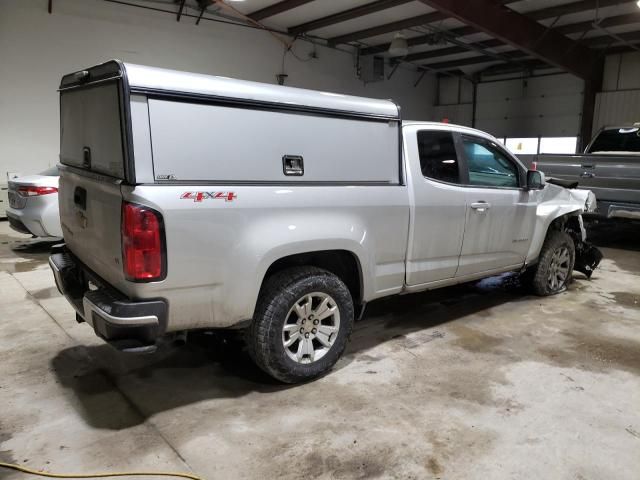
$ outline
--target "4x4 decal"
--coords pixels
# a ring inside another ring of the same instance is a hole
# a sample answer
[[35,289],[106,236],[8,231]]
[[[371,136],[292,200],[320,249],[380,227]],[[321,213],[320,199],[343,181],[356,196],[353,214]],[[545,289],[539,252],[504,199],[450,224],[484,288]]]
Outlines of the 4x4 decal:
[[238,197],[234,192],[184,192],[180,198],[183,199],[189,199],[195,202],[201,202],[207,199],[222,199],[228,202],[232,201]]

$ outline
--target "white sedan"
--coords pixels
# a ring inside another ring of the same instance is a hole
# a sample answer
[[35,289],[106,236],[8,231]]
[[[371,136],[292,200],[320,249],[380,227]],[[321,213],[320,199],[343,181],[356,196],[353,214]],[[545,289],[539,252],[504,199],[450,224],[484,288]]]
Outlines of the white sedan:
[[39,237],[62,237],[62,233],[59,214],[58,201],[58,191],[59,173],[58,168],[54,166],[36,175],[23,176],[10,181],[8,194],[9,200],[9,207],[6,212],[11,227],[18,232],[29,234]]

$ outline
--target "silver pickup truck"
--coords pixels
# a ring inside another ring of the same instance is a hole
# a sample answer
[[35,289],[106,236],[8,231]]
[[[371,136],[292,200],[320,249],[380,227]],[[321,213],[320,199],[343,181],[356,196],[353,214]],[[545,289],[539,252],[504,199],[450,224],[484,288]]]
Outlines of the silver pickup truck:
[[575,268],[590,275],[602,256],[586,242],[580,214],[596,207],[592,193],[545,184],[542,173],[529,171],[489,134],[468,128],[428,122],[401,122],[399,106],[392,102],[133,65],[112,61],[63,77],[60,87],[61,129],[60,215],[65,242],[49,258],[58,288],[76,309],[78,321],[87,322],[102,339],[127,352],[152,352],[159,337],[195,329],[243,329],[251,356],[262,369],[283,382],[301,382],[327,372],[342,354],[354,323],[373,299],[446,286],[506,272],[522,272],[535,293],[548,296],[564,290]]
[[627,126],[609,127],[600,130],[587,147],[583,155],[537,155],[534,159],[538,169],[550,176],[571,184],[593,191],[598,199],[598,208],[592,215],[599,218],[640,220],[640,124]]

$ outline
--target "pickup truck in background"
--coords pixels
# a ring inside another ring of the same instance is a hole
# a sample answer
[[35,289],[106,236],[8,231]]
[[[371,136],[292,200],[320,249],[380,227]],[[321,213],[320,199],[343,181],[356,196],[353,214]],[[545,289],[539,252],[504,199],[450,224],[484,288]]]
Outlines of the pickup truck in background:
[[593,193],[546,184],[542,172],[529,171],[491,135],[465,127],[426,122],[401,122],[399,107],[392,102],[125,64],[115,60],[63,77],[60,87],[61,129],[59,203],[65,244],[55,249],[49,260],[58,288],[75,308],[77,321],[89,323],[97,334],[118,349],[129,352],[153,352],[160,337],[197,329],[243,329],[250,355],[263,370],[283,382],[301,382],[327,373],[343,353],[355,319],[361,316],[367,302],[390,295],[416,292],[466,282],[505,272],[521,272],[534,293],[545,296],[564,291],[575,269],[590,275],[602,256],[587,243],[580,215],[595,208]]
[[629,126],[608,127],[601,130],[587,147],[583,155],[565,155],[543,154],[533,157],[537,169],[549,176],[570,183],[577,183],[578,187],[593,191],[598,200],[598,207],[594,215],[599,218],[640,220],[640,123]]

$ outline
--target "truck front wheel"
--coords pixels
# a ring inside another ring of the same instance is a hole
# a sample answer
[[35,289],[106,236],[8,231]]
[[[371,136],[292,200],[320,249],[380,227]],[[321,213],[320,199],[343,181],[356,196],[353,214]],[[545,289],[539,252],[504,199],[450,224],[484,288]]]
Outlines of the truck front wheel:
[[537,295],[544,296],[552,295],[564,291],[570,282],[575,261],[575,246],[573,240],[567,233],[556,230],[551,230],[548,233],[540,253],[538,262],[530,271],[525,273],[525,279],[528,279],[533,290]]
[[293,267],[277,273],[270,277],[263,286],[252,323],[247,330],[247,343],[250,355],[258,366],[268,374],[285,383],[295,383],[310,380],[328,372],[342,355],[353,326],[354,312],[353,302],[348,288],[337,276],[325,270],[314,267]]

